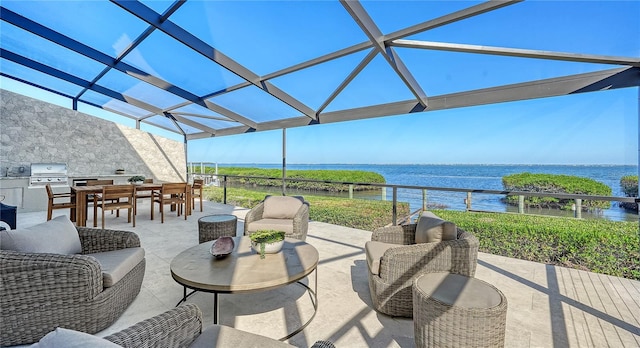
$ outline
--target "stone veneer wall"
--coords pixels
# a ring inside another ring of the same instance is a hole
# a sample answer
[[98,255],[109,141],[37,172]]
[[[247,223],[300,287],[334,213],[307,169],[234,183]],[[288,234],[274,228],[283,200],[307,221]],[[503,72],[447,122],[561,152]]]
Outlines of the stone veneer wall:
[[[55,162],[67,163],[69,177],[113,175],[116,169],[122,168],[126,169],[125,177],[129,174],[139,174],[162,181],[186,181],[186,160],[183,143],[124,126],[76,111],[0,89],[0,165],[3,176],[22,176],[29,176],[30,163]],[[15,173],[24,166],[26,175]]]

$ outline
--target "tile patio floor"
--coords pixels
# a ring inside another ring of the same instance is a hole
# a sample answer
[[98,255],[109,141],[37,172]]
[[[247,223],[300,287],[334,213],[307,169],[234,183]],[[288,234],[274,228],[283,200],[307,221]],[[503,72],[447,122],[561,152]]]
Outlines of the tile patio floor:
[[[640,347],[640,282],[626,279],[487,254],[480,252],[476,277],[494,285],[504,293],[508,300],[506,347]],[[297,347],[307,347],[317,340],[330,340],[338,347],[414,347],[413,320],[393,318],[378,313],[371,309],[364,249],[365,242],[370,239],[371,232],[318,222],[310,222],[307,242],[319,249],[320,259],[318,270],[318,312],[307,329],[287,341]],[[159,217],[150,222],[148,203],[140,203],[135,229],[126,223],[126,216],[120,218],[107,214],[107,228],[129,230],[138,234],[146,251],[147,269],[140,294],[119,320],[97,335],[103,336],[174,307],[181,297],[183,289],[170,277],[169,266],[173,256],[198,243],[197,220],[203,215],[226,213],[238,216],[238,234],[242,234],[242,220],[248,209],[205,201],[204,212],[197,210],[186,220],[169,213],[161,225]],[[283,337],[308,319],[312,313],[311,301],[301,286],[290,285],[278,289],[249,294],[220,294],[220,323],[275,338]],[[212,323],[212,294],[198,293],[188,299],[202,308],[205,323]],[[45,221],[46,212],[24,213],[18,212],[18,228]],[[57,210],[54,215],[65,214],[64,210]],[[313,287],[314,278],[305,280]],[[93,221],[91,212],[88,225]]]

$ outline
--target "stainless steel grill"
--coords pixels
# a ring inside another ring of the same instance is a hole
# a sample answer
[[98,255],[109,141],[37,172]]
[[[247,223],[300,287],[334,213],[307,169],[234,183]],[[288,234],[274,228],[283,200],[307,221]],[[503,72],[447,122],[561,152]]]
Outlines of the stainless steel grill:
[[53,186],[68,186],[68,180],[67,167],[66,163],[32,163],[31,167],[30,186],[44,186],[49,183]]

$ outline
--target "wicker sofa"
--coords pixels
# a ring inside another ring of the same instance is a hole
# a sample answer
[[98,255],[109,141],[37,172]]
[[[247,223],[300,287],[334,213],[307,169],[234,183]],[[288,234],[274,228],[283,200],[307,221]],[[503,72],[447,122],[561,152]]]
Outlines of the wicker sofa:
[[[80,242],[81,253],[69,254],[0,250],[0,334],[0,346],[33,343],[58,326],[89,333],[96,333],[111,325],[125,310],[139,293],[145,271],[144,249],[140,248],[140,240],[135,233],[124,231],[84,228],[71,225],[70,229],[76,229]],[[5,236],[0,247],[7,250],[7,240],[11,238]],[[56,223],[57,218],[46,223]],[[45,228],[49,226],[41,224]]]
[[379,228],[372,233],[371,241],[366,243],[365,249],[367,258],[369,287],[373,306],[377,311],[391,316],[408,317],[413,317],[412,284],[415,278],[422,274],[432,272],[449,272],[474,277],[477,263],[478,239],[470,233],[456,227],[455,233],[458,239],[427,243],[416,243],[416,224],[404,225]]
[[244,235],[248,236],[252,233],[258,230],[269,229],[285,231],[287,237],[289,237],[305,241],[307,236],[309,217],[309,203],[305,201],[303,197],[299,196],[267,196],[264,200],[250,210],[245,216],[244,229]]
[[[202,328],[202,314],[199,308],[194,304],[185,304],[138,323],[119,332],[110,335],[104,338],[123,347],[166,347],[177,348],[188,347],[192,348],[207,347],[258,347],[262,348],[293,347],[287,343],[248,332],[221,325],[213,325]],[[311,347],[316,348],[334,348],[333,343],[326,341],[318,341]]]

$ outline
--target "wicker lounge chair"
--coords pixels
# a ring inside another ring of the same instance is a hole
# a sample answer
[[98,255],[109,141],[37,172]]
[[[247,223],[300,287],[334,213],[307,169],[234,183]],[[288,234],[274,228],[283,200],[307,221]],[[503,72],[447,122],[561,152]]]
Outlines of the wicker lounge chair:
[[309,203],[305,201],[303,197],[299,196],[267,196],[265,199],[247,213],[245,217],[244,228],[244,235],[248,236],[253,232],[260,230],[267,229],[278,230],[287,232],[285,236],[305,241],[307,236],[309,216]]
[[374,308],[378,311],[391,316],[412,317],[413,313],[412,294],[412,282],[421,274],[432,272],[448,272],[473,277],[475,273],[477,263],[478,241],[476,237],[465,231],[457,228],[457,240],[415,244],[416,224],[407,225],[386,227],[375,230],[371,238],[372,242],[367,242],[366,248],[370,292]]
[[[81,254],[66,254],[40,253],[0,250],[0,332],[0,346],[23,344],[35,342],[57,327],[61,327],[91,333],[96,333],[111,325],[125,310],[139,293],[145,271],[145,262],[143,250],[141,262],[129,257],[131,270],[125,274],[103,279],[103,271],[97,252],[112,258],[114,254],[105,252],[126,253],[135,252],[140,257],[140,250],[122,250],[128,248],[140,249],[140,241],[135,233],[124,231],[104,230],[76,227],[80,240]],[[86,254],[97,254],[95,258]]]
[[[143,321],[121,331],[104,338],[123,347],[170,347],[174,348],[191,347],[259,347],[263,348],[280,347],[292,347],[289,344],[263,336],[220,325],[212,325],[202,329],[202,314],[199,308],[194,304],[185,304]],[[311,347],[316,348],[334,348],[333,343],[326,341],[318,341]]]

